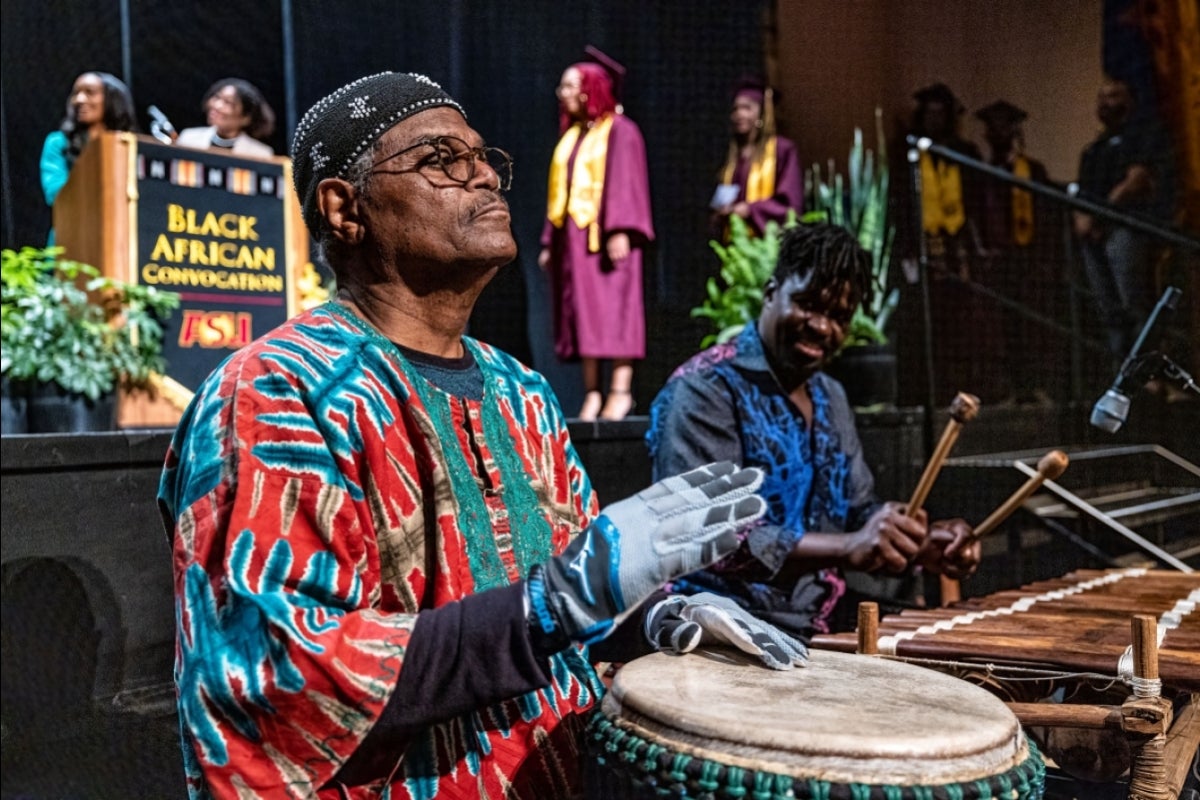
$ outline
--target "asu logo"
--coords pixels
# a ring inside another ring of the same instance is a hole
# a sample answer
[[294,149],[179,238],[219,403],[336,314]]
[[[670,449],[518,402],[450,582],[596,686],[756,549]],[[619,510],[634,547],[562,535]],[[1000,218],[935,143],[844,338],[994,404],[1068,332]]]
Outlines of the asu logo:
[[178,343],[181,348],[199,347],[209,349],[221,348],[236,349],[252,341],[252,315],[247,312],[184,310],[179,334]]

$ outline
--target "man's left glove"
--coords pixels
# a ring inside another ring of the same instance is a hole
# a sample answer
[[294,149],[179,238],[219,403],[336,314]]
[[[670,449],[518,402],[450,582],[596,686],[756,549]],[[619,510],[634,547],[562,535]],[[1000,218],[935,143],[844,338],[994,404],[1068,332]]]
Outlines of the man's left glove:
[[659,650],[676,654],[689,653],[702,643],[730,645],[758,658],[770,668],[784,670],[807,665],[808,649],[802,642],[750,614],[730,599],[711,593],[701,593],[691,596],[675,595],[659,602],[646,614],[644,628],[647,639]]

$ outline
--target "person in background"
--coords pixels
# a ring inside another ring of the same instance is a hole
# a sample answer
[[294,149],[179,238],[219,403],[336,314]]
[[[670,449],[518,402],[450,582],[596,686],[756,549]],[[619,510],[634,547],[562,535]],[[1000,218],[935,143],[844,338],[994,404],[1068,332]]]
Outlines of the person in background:
[[[978,281],[1044,318],[1055,318],[1055,293],[1059,282],[1055,245],[1055,227],[1047,218],[1051,212],[1035,194],[987,176],[981,180],[980,236],[986,255],[978,272]],[[1002,322],[1003,338],[994,357],[1009,385],[1009,395],[1017,404],[1044,404],[1051,401],[1046,391],[1054,355],[1053,339],[1037,321],[1005,307]],[[1044,165],[1026,153],[1022,125],[1028,113],[1005,100],[998,100],[976,111],[975,116],[984,124],[990,164],[1022,179],[1045,185],[1049,179]]]
[[[66,183],[73,165],[90,141],[105,131],[138,131],[134,104],[130,90],[122,81],[107,72],[91,71],[80,74],[75,80],[67,100],[66,113],[58,129],[45,138],[40,161],[40,181],[47,206],[53,206],[58,194]],[[47,245],[54,245],[54,233],[51,229]]]
[[794,142],[776,133],[775,91],[759,78],[747,77],[741,81],[734,94],[730,116],[732,136],[713,201],[715,222],[724,232],[730,214],[743,218],[754,233],[761,235],[770,220],[783,224],[790,209],[802,214],[804,205],[802,166]]
[[[871,292],[870,256],[846,228],[829,224],[799,225],[782,233],[776,270],[764,287],[763,311],[734,339],[701,352],[676,369],[652,403],[646,440],[655,477],[719,459],[764,471],[761,493],[769,508],[760,525],[751,528],[740,551],[709,568],[671,583],[671,590],[683,594],[702,592],[727,597],[759,618],[799,638],[852,626],[855,605],[847,595],[847,572],[869,573],[865,586],[878,586],[877,576],[913,577],[920,568],[958,578],[974,573],[980,561],[980,544],[970,541],[971,527],[960,518],[927,524],[925,510],[910,519],[901,502],[880,503],[843,387],[822,369],[840,347],[855,309]],[[904,586],[897,585],[889,596],[903,596]],[[845,625],[833,615],[846,608]],[[877,599],[887,609],[889,600],[859,596],[853,599]]]
[[[571,65],[564,71],[558,89],[561,136],[552,159],[548,184],[548,210],[537,264],[550,275],[553,299],[555,354],[561,361],[581,361],[585,395],[578,419],[620,420],[635,406],[632,391],[634,362],[645,356],[645,325],[642,281],[644,249],[654,238],[645,147],[641,131],[618,104],[625,67],[591,46],[586,50],[589,60]],[[602,361],[612,361],[607,395],[602,389]]]
[[[897,316],[898,340],[909,343],[898,352],[900,374],[922,375],[930,365],[934,375],[934,398],[921,394],[922,380],[904,381],[899,387],[902,403],[945,405],[960,391],[978,396],[984,404],[998,403],[1009,394],[1006,377],[993,367],[992,357],[999,358],[1004,344],[999,307],[973,289],[985,253],[978,227],[981,214],[981,173],[941,153],[923,149],[917,163],[920,180],[920,208],[914,213],[913,183],[908,163],[897,164],[894,171],[898,205],[895,253],[900,257],[903,277],[911,285],[920,280],[920,252],[923,244],[927,256],[931,363],[927,365],[923,346],[925,321],[921,302],[901,303]],[[946,84],[939,82],[919,89],[913,96],[916,103],[908,133],[972,160],[983,160],[979,148],[960,133],[964,105]],[[909,145],[897,147],[897,157],[908,153]]]
[[175,141],[177,145],[199,149],[213,149],[241,156],[266,157],[274,155],[274,150],[265,141],[274,131],[275,113],[260,90],[248,81],[238,78],[228,78],[215,82],[204,95],[202,106],[207,118],[207,126],[184,129]]
[[[1169,221],[1174,199],[1174,178],[1170,145],[1164,131],[1148,117],[1135,119],[1135,98],[1128,83],[1115,79],[1106,81],[1098,92],[1096,112],[1102,128],[1097,138],[1081,154],[1078,181],[1080,197],[1107,204],[1122,212],[1145,215],[1159,222]],[[1152,272],[1152,243],[1146,236],[1125,225],[1076,211],[1073,216],[1075,234],[1079,239],[1085,269],[1112,357],[1118,361],[1128,352],[1149,312],[1155,287]]]
[[292,151],[295,187],[305,220],[337,279],[338,295],[238,350],[206,379],[177,427],[163,471],[158,501],[172,539],[177,623],[176,678],[185,767],[191,796],[255,798],[564,798],[580,796],[585,720],[605,690],[591,661],[623,661],[658,646],[681,653],[702,642],[733,644],[773,668],[788,669],[805,661],[804,646],[716,598],[672,598],[659,590],[663,583],[737,550],[740,535],[763,513],[759,471],[719,463],[692,470],[601,508],[547,380],[506,354],[463,333],[479,293],[517,253],[507,201],[512,159],[470,127],[460,105],[427,76],[386,72],[359,78],[316,103],[297,124]]

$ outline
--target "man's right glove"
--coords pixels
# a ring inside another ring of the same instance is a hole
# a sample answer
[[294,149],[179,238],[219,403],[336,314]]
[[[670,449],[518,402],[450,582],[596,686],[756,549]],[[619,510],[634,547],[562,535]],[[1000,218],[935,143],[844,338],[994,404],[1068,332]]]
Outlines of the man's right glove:
[[808,649],[803,643],[766,622],[751,615],[731,599],[711,593],[700,593],[692,596],[674,595],[658,603],[645,615],[644,630],[647,638],[658,650],[681,655],[690,652],[702,643],[730,645],[757,657],[766,665],[774,669],[785,670],[808,663]]
[[532,568],[526,585],[532,631],[538,648],[553,653],[573,641],[589,644],[602,640],[650,595],[669,580],[705,568],[739,548],[738,531],[760,518],[767,504],[754,493],[762,481],[762,472],[755,468],[742,469],[729,462],[718,462],[663,480],[629,498],[602,509],[601,513],[560,555]]

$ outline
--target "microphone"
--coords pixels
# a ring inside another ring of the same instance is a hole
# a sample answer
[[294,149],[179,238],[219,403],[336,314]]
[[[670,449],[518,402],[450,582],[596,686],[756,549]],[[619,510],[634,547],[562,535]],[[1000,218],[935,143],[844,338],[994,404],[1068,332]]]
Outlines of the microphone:
[[172,144],[177,136],[176,130],[165,114],[155,105],[150,105],[147,110],[151,118],[150,130],[152,135],[160,141],[166,144]]
[[1164,354],[1154,351],[1144,355],[1139,355],[1143,345],[1149,337],[1163,310],[1173,311],[1181,295],[1181,289],[1168,286],[1147,319],[1129,353],[1124,360],[1112,385],[1096,402],[1091,413],[1090,424],[1109,433],[1115,433],[1124,423],[1127,417],[1132,396],[1152,378],[1163,363],[1174,365]]

